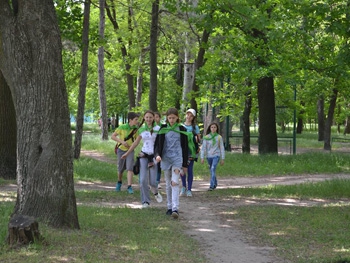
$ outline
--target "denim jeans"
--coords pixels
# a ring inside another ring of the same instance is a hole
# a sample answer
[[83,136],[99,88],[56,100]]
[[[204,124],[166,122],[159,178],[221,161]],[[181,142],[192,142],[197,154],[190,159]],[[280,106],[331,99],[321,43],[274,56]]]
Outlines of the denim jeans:
[[193,172],[194,160],[189,160],[189,164],[187,168],[187,174],[185,174],[182,176],[181,177],[182,182],[182,186],[186,188],[186,177],[187,179],[187,190],[192,190],[192,185],[194,176]]
[[217,186],[216,169],[219,162],[220,158],[219,156],[217,156],[213,157],[207,158],[208,165],[210,170],[210,188],[215,188]]

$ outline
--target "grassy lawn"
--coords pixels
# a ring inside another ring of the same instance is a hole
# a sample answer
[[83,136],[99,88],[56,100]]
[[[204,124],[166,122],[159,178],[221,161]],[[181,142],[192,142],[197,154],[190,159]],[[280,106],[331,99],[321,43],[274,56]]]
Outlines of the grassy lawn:
[[[45,239],[43,244],[38,243],[16,250],[9,250],[4,242],[0,243],[0,262],[151,262],[207,262],[200,252],[199,243],[184,233],[184,227],[180,221],[174,221],[164,215],[164,209],[152,208],[145,210],[122,207],[104,207],[98,204],[102,202],[117,202],[122,200],[139,201],[139,191],[131,196],[124,191],[117,195],[112,191],[76,191],[80,226],[81,230],[57,230],[40,223],[38,228]],[[234,189],[225,189],[202,193],[203,202],[219,202],[224,199],[240,200],[253,199],[262,201],[271,199],[322,200],[319,205],[307,206],[266,204],[262,205],[250,205],[228,208],[223,215],[226,219],[239,220],[241,230],[250,235],[257,244],[276,247],[276,254],[285,260],[297,263],[331,263],[350,262],[350,180],[335,179],[323,182],[296,185]],[[292,156],[260,155],[227,154],[225,165],[218,168],[218,177],[256,177],[268,175],[277,176],[328,173],[326,174],[348,173],[350,168],[349,154],[313,152]],[[74,163],[74,179],[110,183],[116,181],[116,165],[83,157]],[[0,239],[5,241],[7,234],[7,224],[15,202],[15,193],[7,192],[0,192]],[[114,159],[114,141],[102,142],[95,133],[86,133],[83,138],[83,148],[101,152]],[[196,179],[208,179],[208,173],[206,165],[195,163]],[[316,144],[317,135],[305,134],[306,139],[299,138],[304,148]],[[0,185],[7,184],[5,180],[0,180]],[[133,182],[137,184],[137,176]]]

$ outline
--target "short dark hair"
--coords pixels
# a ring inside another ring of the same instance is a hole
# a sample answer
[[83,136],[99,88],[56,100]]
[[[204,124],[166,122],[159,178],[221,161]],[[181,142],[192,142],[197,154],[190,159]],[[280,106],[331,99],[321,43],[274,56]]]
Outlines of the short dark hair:
[[138,114],[134,112],[129,112],[127,116],[128,120],[131,120],[137,117],[139,117],[139,114]]

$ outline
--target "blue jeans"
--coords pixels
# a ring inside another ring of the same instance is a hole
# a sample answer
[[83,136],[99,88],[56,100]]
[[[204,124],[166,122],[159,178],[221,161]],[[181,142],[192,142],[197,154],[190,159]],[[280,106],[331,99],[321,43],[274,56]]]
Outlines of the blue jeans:
[[185,173],[182,177],[181,175],[182,185],[182,186],[186,188],[186,176],[187,178],[187,189],[191,191],[192,187],[193,180],[194,176],[193,172],[194,160],[189,160],[189,164],[187,168],[187,176]]
[[220,158],[219,156],[217,156],[213,157],[207,158],[208,165],[210,170],[210,188],[215,188],[217,186],[216,169],[219,162]]

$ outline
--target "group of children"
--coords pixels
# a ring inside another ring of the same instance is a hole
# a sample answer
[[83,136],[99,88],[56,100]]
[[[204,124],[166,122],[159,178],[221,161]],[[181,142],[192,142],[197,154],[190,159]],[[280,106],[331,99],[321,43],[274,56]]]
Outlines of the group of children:
[[[166,113],[166,123],[160,124],[161,115],[150,110],[146,111],[139,126],[139,115],[133,112],[128,113],[128,122],[119,126],[110,137],[120,145],[117,151],[118,167],[118,181],[116,187],[116,191],[120,191],[122,184],[122,175],[125,170],[127,171],[128,189],[129,194],[133,194],[132,182],[134,159],[134,150],[142,140],[142,145],[141,152],[137,155],[140,159],[140,170],[139,177],[142,207],[147,208],[150,204],[150,191],[158,203],[164,200],[158,190],[158,186],[161,170],[163,171],[166,184],[167,206],[166,214],[171,216],[176,219],[179,217],[179,196],[182,195],[192,196],[193,171],[194,161],[196,162],[200,151],[201,163],[204,163],[204,158],[206,158],[209,166],[211,176],[209,190],[215,189],[217,185],[216,170],[218,164],[224,165],[225,153],[222,137],[218,134],[219,130],[218,124],[214,122],[210,124],[202,141],[202,145],[199,152],[198,146],[201,140],[200,131],[196,121],[196,111],[192,109],[187,110],[185,123],[181,124],[177,108],[170,108]],[[182,184],[181,191],[179,186],[180,177]]]

